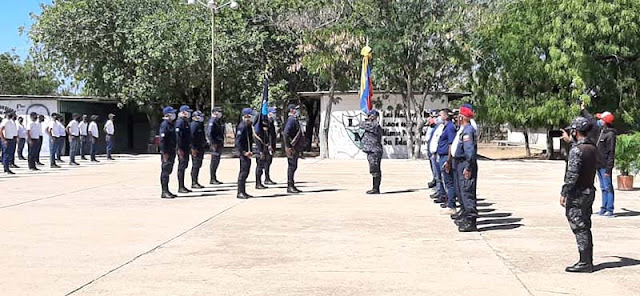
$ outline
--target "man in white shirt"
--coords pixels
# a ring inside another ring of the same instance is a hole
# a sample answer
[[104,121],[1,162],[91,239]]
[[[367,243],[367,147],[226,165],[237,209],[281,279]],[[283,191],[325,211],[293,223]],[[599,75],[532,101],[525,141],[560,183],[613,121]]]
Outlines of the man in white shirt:
[[46,132],[46,128],[44,124],[45,118],[44,114],[39,114],[38,117],[38,123],[41,129],[40,131],[40,135],[39,139],[38,146],[36,149],[36,164],[39,165],[43,166],[44,165],[40,160],[40,156],[41,150],[44,140],[44,135]]
[[39,170],[36,166],[38,153],[41,146],[40,139],[42,131],[41,125],[38,119],[38,114],[33,111],[30,115],[30,122],[27,127],[27,131],[28,157],[28,165],[30,170],[35,171]]
[[55,125],[57,129],[60,136],[58,139],[59,142],[57,146],[56,156],[56,160],[60,162],[64,162],[61,157],[64,149],[65,143],[65,138],[67,135],[62,115],[58,115],[58,119],[55,123]]
[[75,161],[75,157],[79,149],[80,139],[80,135],[79,124],[80,116],[77,114],[73,114],[73,118],[69,122],[66,128],[66,132],[68,135],[68,139],[70,147],[70,153],[69,151],[70,160],[69,165],[80,165]]
[[46,129],[47,134],[49,135],[50,141],[49,149],[50,153],[50,158],[51,168],[60,168],[56,162],[56,155],[58,152],[58,147],[60,143],[59,138],[60,140],[61,134],[59,129],[57,126],[59,123],[58,119],[59,115],[56,113],[51,114],[49,123]]
[[435,122],[436,126],[429,142],[429,153],[432,155],[430,160],[431,160],[432,165],[436,182],[435,191],[431,196],[433,198],[437,198],[447,195],[442,181],[442,174],[440,164],[439,154],[437,152],[438,144],[445,127],[442,117],[439,116],[435,118]]
[[88,132],[90,147],[90,158],[92,162],[99,162],[96,158],[96,152],[97,146],[96,148],[97,141],[99,137],[98,127],[96,121],[98,120],[98,116],[96,115],[92,115],[91,117],[91,121],[89,124],[88,128]]
[[27,137],[26,132],[26,130],[23,124],[23,120],[25,120],[21,117],[18,117],[17,122],[18,133],[17,144],[17,149],[18,159],[21,160],[26,160],[23,156],[23,152]]
[[111,153],[113,148],[114,142],[114,130],[115,132],[113,120],[115,116],[112,112],[108,116],[108,118],[109,118],[105,124],[103,129],[106,134],[105,136],[106,146],[107,159],[109,160],[113,160]]
[[3,146],[3,151],[2,160],[4,168],[4,172],[10,174],[16,174],[10,170],[11,165],[15,156],[16,143],[16,139],[18,135],[17,125],[14,120],[16,116],[15,113],[8,113],[7,119],[3,120],[0,124],[0,138],[2,142]]
[[88,120],[88,116],[85,114],[83,115],[82,116],[82,121],[79,122],[78,126],[80,134],[80,151],[81,159],[83,160],[87,160],[85,156],[86,151],[88,144],[88,124],[89,124]]

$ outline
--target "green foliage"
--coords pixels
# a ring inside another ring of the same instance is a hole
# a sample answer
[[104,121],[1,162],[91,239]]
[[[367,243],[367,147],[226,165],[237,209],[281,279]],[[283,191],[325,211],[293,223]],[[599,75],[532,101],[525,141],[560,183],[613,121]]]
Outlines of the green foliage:
[[21,62],[18,56],[10,53],[4,53],[0,55],[0,94],[9,95],[51,95],[56,93],[60,83],[52,74],[40,70],[33,61],[29,60]]
[[634,132],[636,133],[617,136],[616,141],[615,167],[619,169],[622,175],[637,174],[640,170],[640,132]]

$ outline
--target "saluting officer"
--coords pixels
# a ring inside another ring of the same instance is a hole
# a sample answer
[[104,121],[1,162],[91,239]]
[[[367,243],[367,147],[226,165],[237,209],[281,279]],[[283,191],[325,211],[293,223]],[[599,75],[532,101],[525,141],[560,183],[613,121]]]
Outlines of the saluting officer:
[[262,175],[264,171],[267,155],[269,155],[270,151],[268,139],[268,131],[269,127],[268,118],[263,118],[260,115],[253,127],[253,135],[255,143],[256,169],[256,184],[255,189],[266,189],[267,187],[262,184]]
[[566,208],[566,217],[571,228],[576,238],[580,257],[580,260],[575,264],[566,268],[565,271],[570,272],[585,272],[589,273],[593,271],[593,241],[591,229],[591,213],[595,195],[594,180],[599,159],[598,151],[595,144],[586,136],[593,127],[589,120],[583,117],[577,117],[572,121],[571,128],[572,147],[569,153],[567,169],[564,178],[564,184],[562,188],[560,204]]
[[178,168],[178,180],[179,186],[178,193],[188,193],[193,191],[186,188],[184,179],[185,177],[185,172],[189,162],[189,157],[191,150],[191,134],[189,120],[192,111],[188,105],[182,105],[179,110],[179,117],[175,124],[175,128],[177,140]]
[[367,112],[367,120],[363,122],[359,125],[365,131],[361,141],[362,143],[362,150],[367,154],[367,158],[369,165],[369,171],[373,178],[373,188],[365,193],[369,194],[380,194],[381,174],[381,161],[383,152],[382,145],[382,138],[383,130],[378,121],[379,115],[378,110],[373,109]]
[[203,120],[204,122],[204,114],[199,111],[195,111],[192,117],[192,121],[190,126],[192,139],[191,138],[192,145],[191,152],[193,163],[191,171],[192,185],[191,187],[195,189],[200,189],[204,188],[198,181],[199,171],[202,165],[205,149],[205,130]]
[[277,116],[276,118],[277,108],[275,107],[270,107],[268,110],[268,123],[267,142],[269,154],[267,152],[264,163],[264,168],[265,180],[264,184],[269,185],[276,185],[277,183],[273,181],[270,177],[270,167],[272,163],[274,155],[276,151],[277,135],[276,129]]
[[242,199],[254,197],[246,193],[246,180],[249,174],[251,163],[251,158],[253,155],[251,149],[253,141],[251,118],[253,112],[251,108],[246,108],[242,110],[243,120],[238,124],[235,139],[235,147],[239,155],[240,164],[240,168],[237,185],[237,198]]
[[217,170],[219,166],[222,152],[224,145],[225,128],[222,116],[223,116],[222,109],[218,107],[214,107],[212,111],[212,116],[208,123],[207,130],[207,134],[208,140],[210,144],[212,153],[211,152],[210,175],[210,184],[218,185],[223,183],[217,179]]
[[476,182],[478,169],[477,164],[476,130],[469,122],[474,115],[470,105],[465,105],[460,108],[459,118],[461,131],[452,144],[451,155],[453,157],[452,168],[456,173],[454,174],[457,179],[459,197],[461,206],[463,210],[458,216],[456,220],[456,224],[460,232],[478,231],[476,222],[478,215],[477,209]]
[[289,193],[300,193],[301,191],[295,187],[295,174],[298,164],[299,151],[297,150],[301,147],[302,137],[302,131],[298,120],[299,114],[299,107],[291,103],[288,107],[289,115],[284,130],[285,149],[287,157],[288,163],[287,180],[288,184],[287,191]]
[[161,198],[175,198],[177,196],[169,191],[169,181],[173,168],[176,155],[176,145],[177,143],[176,134],[173,121],[176,119],[176,110],[169,106],[163,109],[164,119],[160,126],[159,132],[160,138],[160,144],[159,148],[161,155],[161,174],[160,179],[162,191]]

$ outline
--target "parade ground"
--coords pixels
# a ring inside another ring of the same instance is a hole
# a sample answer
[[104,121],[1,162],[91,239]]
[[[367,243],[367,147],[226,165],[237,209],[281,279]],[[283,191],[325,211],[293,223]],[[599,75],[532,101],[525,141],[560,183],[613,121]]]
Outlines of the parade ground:
[[[589,274],[567,274],[563,269],[578,260],[576,244],[559,201],[565,163],[561,161],[479,161],[478,187],[480,218],[478,222],[479,232],[459,233],[449,216],[440,215],[441,208],[430,199],[426,184],[431,179],[426,161],[382,160],[382,195],[372,196],[363,193],[372,185],[366,161],[301,159],[297,177],[302,195],[285,194],[286,158],[275,159],[272,176],[280,185],[258,192],[250,182],[246,190],[257,198],[245,200],[236,199],[235,182],[238,170],[238,159],[224,158],[218,176],[224,185],[208,185],[208,155],[200,177],[207,188],[169,200],[160,198],[160,157],[156,155],[118,155],[114,161],[92,164],[82,161],[80,167],[44,168],[42,172],[29,172],[21,160],[15,176],[1,175],[0,218],[0,294],[7,295],[475,295],[640,295],[640,191],[616,192],[616,218],[593,217],[595,273]],[[177,182],[175,167],[169,188],[176,194]],[[601,204],[598,190],[594,210]],[[254,180],[255,161],[248,181]]]

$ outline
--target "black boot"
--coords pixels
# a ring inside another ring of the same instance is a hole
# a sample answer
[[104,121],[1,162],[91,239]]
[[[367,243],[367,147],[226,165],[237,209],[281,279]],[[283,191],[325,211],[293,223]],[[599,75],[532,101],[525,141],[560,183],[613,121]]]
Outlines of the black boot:
[[583,251],[580,251],[580,258],[579,262],[578,262],[572,266],[567,267],[565,270],[566,272],[579,273],[592,273],[593,271],[592,251],[591,249]]
[[188,193],[192,192],[192,191],[183,186],[184,187],[180,187],[178,190],[179,193]]
[[215,177],[211,178],[211,179],[209,184],[214,185],[219,185],[223,184],[222,182],[218,181],[216,177]]
[[262,184],[262,182],[258,179],[257,181],[256,179],[256,184],[255,188],[259,190],[266,189],[268,188]]
[[266,176],[264,184],[267,185],[277,185],[277,183],[272,180],[271,180],[269,176]]
[[171,193],[168,191],[163,191],[161,195],[161,198],[168,199],[172,199],[176,197],[176,196]]
[[366,190],[366,194],[380,194],[380,189],[381,177],[373,177],[373,187],[371,190],[367,191]]
[[452,220],[456,220],[460,219],[460,218],[465,216],[465,211],[462,209],[460,209],[457,213],[453,214],[450,216]]
[[300,190],[296,188],[294,184],[289,184],[287,188],[287,193],[292,193],[296,194],[301,192]]
[[428,188],[434,188],[436,185],[436,180],[432,180],[432,181],[428,183]]
[[458,231],[461,232],[473,232],[477,231],[476,219],[474,218],[469,218],[461,220],[458,224]]
[[205,187],[196,182],[197,183],[192,183],[191,188],[194,189],[201,189],[205,188]]

